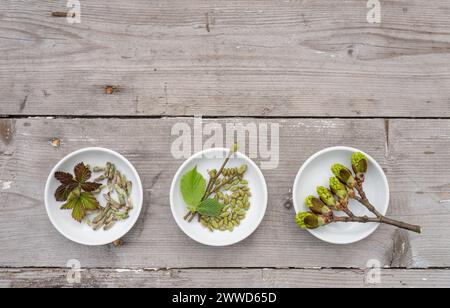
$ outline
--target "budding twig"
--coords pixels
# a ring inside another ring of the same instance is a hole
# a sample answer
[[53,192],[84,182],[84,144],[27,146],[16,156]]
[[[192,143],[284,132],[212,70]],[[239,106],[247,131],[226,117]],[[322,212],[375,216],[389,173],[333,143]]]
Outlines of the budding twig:
[[[237,152],[238,148],[237,144],[233,144],[224,162],[219,170],[215,176],[211,176],[207,185],[207,187],[203,196],[201,200],[202,201],[206,200],[213,192],[214,184],[216,181],[220,176],[228,163],[232,156],[233,155]],[[192,221],[197,215],[197,213],[194,213],[190,211],[184,217],[185,220],[188,220],[188,222],[192,222]]]
[[[306,205],[312,211],[299,213],[296,217],[296,221],[299,227],[306,229],[314,229],[334,222],[381,223],[395,226],[404,229],[421,234],[422,230],[420,226],[406,223],[386,217],[377,210],[369,201],[363,188],[363,185],[368,166],[368,159],[363,153],[357,152],[352,155],[352,168],[355,175],[347,168],[341,164],[334,164],[331,169],[335,177],[330,178],[330,190],[324,187],[320,186],[316,189],[320,199],[313,196],[308,196],[305,201]],[[354,199],[360,203],[377,217],[359,216],[355,216],[353,212],[348,209],[348,198]],[[333,215],[331,209],[344,212],[349,217],[341,217]],[[356,195],[355,190],[358,192],[359,196]]]

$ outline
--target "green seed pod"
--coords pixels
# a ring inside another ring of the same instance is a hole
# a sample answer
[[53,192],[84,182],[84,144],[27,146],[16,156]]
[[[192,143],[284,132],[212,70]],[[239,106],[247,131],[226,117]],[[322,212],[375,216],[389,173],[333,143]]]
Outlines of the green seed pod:
[[355,180],[351,171],[347,168],[341,164],[334,164],[331,168],[331,170],[336,177],[343,183],[352,189],[355,185]]
[[330,190],[322,186],[318,186],[320,187],[317,187],[317,192],[321,200],[328,206],[333,209],[337,209],[338,205],[339,205],[337,200],[334,197]]
[[93,172],[97,173],[100,172],[104,172],[106,169],[106,167],[96,166],[93,168]]
[[332,214],[332,210],[323,203],[320,199],[315,197],[311,195],[306,198],[305,201],[306,206],[310,209],[313,213],[323,215],[330,215]]
[[106,179],[106,176],[105,175],[101,175],[93,180],[95,181],[93,182],[101,182]]
[[247,170],[247,165],[243,165],[238,169],[238,173],[239,175],[243,175]]
[[324,216],[315,214],[310,212],[302,212],[297,215],[296,216],[296,222],[299,227],[303,229],[315,229],[327,224],[330,222],[328,218]]

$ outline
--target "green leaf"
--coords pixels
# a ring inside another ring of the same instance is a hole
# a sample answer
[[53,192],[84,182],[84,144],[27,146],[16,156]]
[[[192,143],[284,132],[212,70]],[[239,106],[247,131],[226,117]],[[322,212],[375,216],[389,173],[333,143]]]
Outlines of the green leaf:
[[100,206],[97,200],[93,194],[89,192],[81,192],[79,198],[80,201],[83,207],[86,211],[90,211],[97,210],[99,207]]
[[91,176],[91,171],[86,166],[83,162],[75,166],[74,171],[76,181],[80,182],[78,183],[83,183],[87,181]]
[[73,209],[75,206],[77,202],[77,200],[73,200],[69,201],[62,205],[60,209],[66,210],[71,209]]
[[206,189],[206,181],[202,175],[197,171],[197,166],[184,175],[181,180],[181,191],[183,198],[189,209],[195,209],[200,203],[205,193]]
[[224,206],[225,205],[221,203],[214,199],[207,199],[201,203],[197,208],[197,212],[202,215],[212,217],[216,217],[220,215]]
[[89,192],[81,192],[81,188],[77,188],[70,193],[66,203],[61,206],[61,209],[72,209],[72,216],[76,221],[81,222],[86,215],[87,211],[97,210],[99,208],[99,204],[97,200],[93,194]]
[[86,215],[86,212],[82,204],[80,199],[79,199],[75,201],[75,205],[72,211],[72,216],[76,221],[81,222]]

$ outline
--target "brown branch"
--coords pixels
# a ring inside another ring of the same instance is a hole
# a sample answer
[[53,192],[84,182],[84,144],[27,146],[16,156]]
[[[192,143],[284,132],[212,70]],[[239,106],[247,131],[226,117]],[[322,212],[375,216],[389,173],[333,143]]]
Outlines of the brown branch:
[[356,176],[356,183],[355,188],[360,196],[355,196],[354,199],[363,205],[371,212],[377,217],[375,218],[370,218],[366,216],[362,217],[353,217],[357,221],[353,221],[362,223],[367,222],[374,222],[387,224],[399,227],[400,228],[412,231],[420,234],[422,231],[422,226],[414,225],[388,218],[379,212],[370,202],[367,197],[363,187],[364,178]]
[[369,201],[367,197],[363,188],[362,181],[357,178],[356,181],[355,189],[357,190],[360,197],[356,196],[353,198],[356,200],[366,207],[369,211],[373,213],[375,216],[379,218],[383,217],[383,216]]
[[356,216],[352,217],[340,217],[334,216],[332,220],[334,222],[346,222],[367,223],[371,222],[376,223],[381,223],[390,225],[418,233],[422,233],[422,228],[419,226],[406,223],[394,220],[389,218],[383,217],[369,217],[365,216],[361,217]]
[[346,214],[350,217],[355,217],[354,213],[349,209],[348,208],[344,208],[343,210],[345,213]]

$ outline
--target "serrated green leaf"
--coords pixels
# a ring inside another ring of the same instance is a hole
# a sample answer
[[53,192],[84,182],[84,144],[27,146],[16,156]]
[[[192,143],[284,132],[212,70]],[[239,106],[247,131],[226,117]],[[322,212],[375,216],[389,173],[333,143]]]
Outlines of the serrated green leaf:
[[97,200],[93,194],[89,192],[81,192],[79,199],[83,207],[86,211],[91,211],[96,210],[99,208],[99,204]]
[[61,209],[65,210],[72,209],[74,208],[77,201],[78,200],[73,200],[69,201],[62,205],[60,208]]
[[79,198],[76,202],[75,200],[75,205],[72,211],[72,216],[76,221],[81,222],[84,218],[86,216],[86,212]]
[[77,188],[68,194],[67,202],[61,206],[61,209],[72,209],[76,207],[78,200],[79,202],[79,197],[81,192],[79,188]]
[[203,216],[216,217],[220,215],[224,206],[225,205],[221,203],[214,199],[207,199],[200,203],[200,204],[197,208],[197,212]]
[[206,189],[206,181],[202,175],[197,171],[197,166],[184,175],[181,180],[181,192],[184,200],[190,210],[194,210],[200,203],[205,193]]

